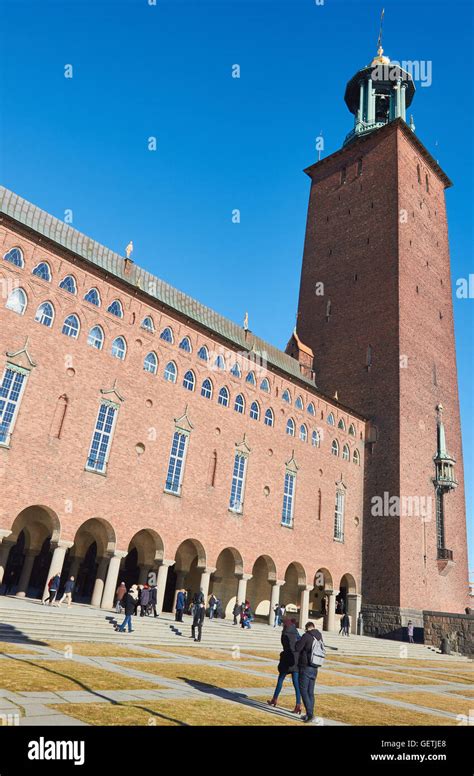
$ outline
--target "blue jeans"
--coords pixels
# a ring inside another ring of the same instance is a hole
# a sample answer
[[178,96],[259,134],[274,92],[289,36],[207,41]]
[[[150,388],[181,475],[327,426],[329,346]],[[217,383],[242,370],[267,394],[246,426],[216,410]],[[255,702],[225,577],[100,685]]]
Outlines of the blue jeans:
[[281,619],[279,615],[275,615],[274,619],[274,623],[273,627],[276,627],[281,625]]
[[132,615],[126,615],[124,620],[118,630],[123,632],[124,630],[125,632],[125,628],[128,624],[128,632],[132,632],[132,618],[131,620]]
[[316,677],[317,679],[318,667],[308,666],[299,669],[299,687],[307,715],[312,718],[314,714],[314,692]]
[[[296,704],[299,705],[301,704],[301,698],[299,682],[299,675],[297,671],[290,673],[295,691],[296,699]],[[283,684],[284,680],[288,674],[286,673],[279,673],[276,687],[272,698],[276,701],[281,691]]]

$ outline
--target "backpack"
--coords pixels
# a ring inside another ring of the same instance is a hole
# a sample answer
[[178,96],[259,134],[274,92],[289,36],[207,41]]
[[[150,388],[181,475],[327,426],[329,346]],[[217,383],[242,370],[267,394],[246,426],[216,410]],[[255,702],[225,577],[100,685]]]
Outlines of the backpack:
[[314,667],[321,667],[324,662],[326,654],[325,646],[323,640],[313,637],[313,642],[311,648],[310,665]]

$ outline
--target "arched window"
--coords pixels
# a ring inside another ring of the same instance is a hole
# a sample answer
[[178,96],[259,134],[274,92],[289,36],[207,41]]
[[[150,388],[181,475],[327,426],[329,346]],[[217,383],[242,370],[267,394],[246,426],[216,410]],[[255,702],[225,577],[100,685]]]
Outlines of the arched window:
[[155,330],[154,324],[153,320],[151,316],[146,316],[143,320],[141,324],[141,328],[151,333],[153,333]]
[[220,370],[224,370],[225,368],[225,363],[224,359],[222,355],[218,355],[215,360],[214,363],[215,368]]
[[421,184],[421,176],[420,167],[418,163],[417,167],[417,171],[418,183]]
[[295,424],[292,418],[289,418],[286,425],[286,434],[291,436],[294,437],[295,435]]
[[318,448],[320,445],[320,438],[318,433],[315,429],[312,433],[312,446]]
[[51,271],[48,262],[41,262],[35,266],[32,271],[32,274],[46,281],[51,282]]
[[78,317],[74,314],[67,316],[63,324],[62,331],[64,335],[77,339],[80,329],[80,323]]
[[268,426],[273,427],[274,425],[274,414],[271,408],[268,408],[265,413],[264,420],[264,424]]
[[99,350],[101,350],[103,346],[104,338],[104,334],[102,328],[99,326],[94,326],[89,332],[87,340],[87,344]]
[[427,173],[425,176],[425,180],[426,192],[429,193],[429,179]]
[[285,390],[282,395],[282,400],[285,402],[289,404],[291,404],[291,395],[289,391],[287,390]]
[[152,374],[156,375],[158,367],[158,359],[155,353],[152,351],[147,354],[144,360],[144,370]]
[[229,392],[227,388],[226,387],[222,387],[219,392],[218,397],[218,403],[224,407],[228,407],[229,405]]
[[270,393],[270,384],[268,379],[267,378],[263,378],[260,384],[260,389],[265,392],[268,393]]
[[349,427],[348,434],[354,437],[356,436],[356,431],[355,427],[353,423],[351,423]]
[[256,381],[255,374],[252,370],[251,372],[249,372],[246,378],[246,382],[250,384],[255,386],[256,385]]
[[113,340],[111,350],[111,355],[121,360],[125,360],[126,350],[126,345],[125,341],[123,337],[118,337]]
[[207,362],[209,359],[209,355],[207,347],[204,345],[199,349],[198,353],[198,357],[202,360]]
[[260,408],[258,402],[254,401],[251,405],[250,410],[250,418],[254,420],[259,420],[260,414]]
[[333,413],[332,412],[328,415],[327,420],[328,425],[334,426],[335,425],[335,421]]
[[301,396],[298,396],[295,402],[295,408],[299,410],[303,410],[304,409],[304,405],[303,400]]
[[342,459],[345,461],[350,461],[350,453],[349,446],[346,444],[344,444],[343,449],[342,455]]
[[307,411],[310,415],[314,417],[316,413],[315,408],[315,406],[313,402],[310,402],[307,407]]
[[75,278],[71,275],[67,275],[61,280],[58,287],[76,296],[77,291],[77,287]]
[[356,448],[353,453],[353,463],[357,465],[360,465],[360,454],[358,450]]
[[170,327],[165,327],[161,333],[160,335],[160,339],[171,344],[174,342],[172,330]]
[[164,377],[165,380],[170,382],[175,383],[177,378],[177,368],[174,362],[171,361],[165,366]]
[[50,302],[45,302],[40,304],[36,311],[35,320],[36,321],[48,327],[51,327],[54,319],[54,308]]
[[236,397],[234,405],[234,409],[235,411],[241,413],[239,414],[244,414],[245,410],[245,400],[242,394],[238,394]]
[[338,423],[338,429],[340,429],[344,431],[346,430],[345,420],[342,418],[341,417]]
[[185,374],[183,380],[183,387],[186,389],[190,391],[194,391],[195,387],[195,376],[192,370],[188,370]]
[[14,288],[10,293],[7,300],[6,304],[6,308],[15,312],[20,315],[23,315],[26,309],[27,305],[27,298],[26,294],[24,290],[20,288]]
[[308,438],[308,433],[307,428],[305,424],[300,425],[300,440],[306,443]]
[[202,384],[201,391],[201,396],[202,396],[207,399],[211,399],[212,397],[213,388],[212,383],[210,379],[206,378],[203,382]]
[[115,316],[119,318],[123,318],[123,308],[121,302],[118,300],[113,300],[107,309],[107,313],[108,312]]
[[332,455],[337,456],[339,456],[339,444],[337,440],[335,439],[334,439],[331,446],[331,451]]
[[192,353],[192,349],[191,342],[188,336],[185,336],[181,341],[179,345],[179,348],[184,351],[188,353]]
[[230,370],[230,373],[234,376],[238,378],[241,377],[241,370],[239,365],[236,361],[236,363],[234,363]]
[[100,294],[97,288],[92,288],[84,295],[84,300],[92,304],[97,307],[101,307],[101,301]]
[[10,250],[3,256],[4,260],[9,262],[20,268],[23,268],[24,264],[23,254],[20,248],[15,247]]

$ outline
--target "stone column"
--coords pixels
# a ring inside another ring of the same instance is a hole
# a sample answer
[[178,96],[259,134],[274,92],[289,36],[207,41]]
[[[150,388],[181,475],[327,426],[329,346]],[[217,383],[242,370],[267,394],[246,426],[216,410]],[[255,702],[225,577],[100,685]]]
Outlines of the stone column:
[[21,597],[25,597],[27,593],[35,558],[40,552],[36,549],[30,549],[25,552],[25,557],[17,589],[16,596]]
[[173,601],[172,611],[174,612],[176,608],[176,604],[178,592],[180,589],[184,589],[184,582],[187,572],[183,570],[179,569],[180,570],[176,570],[176,583],[174,596]]
[[351,631],[353,634],[357,634],[357,621],[358,617],[361,607],[361,600],[362,596],[358,594],[352,594],[348,593],[346,597],[347,601],[347,614],[349,615],[351,623]]
[[309,618],[309,596],[310,592],[314,587],[312,585],[301,588],[300,604],[299,623],[299,627],[304,629],[304,627]]
[[269,620],[269,625],[273,626],[274,620],[274,609],[277,603],[281,603],[280,602],[281,587],[285,584],[285,580],[276,580],[272,585],[270,605]]
[[367,82],[367,123],[370,124],[375,121],[375,97],[373,88],[372,79],[368,77]]
[[364,91],[365,87],[364,80],[361,80],[360,85],[359,109],[359,121],[361,124],[364,120]]
[[200,590],[203,590],[205,603],[207,606],[207,600],[209,592],[210,578],[211,574],[215,572],[217,568],[207,567],[201,571]]
[[395,118],[397,118],[401,116],[401,79],[397,79],[396,87],[396,103],[395,114],[396,112]]
[[91,605],[95,607],[100,607],[101,603],[109,560],[108,556],[103,556],[99,561],[98,569],[91,599]]
[[57,574],[61,574],[67,549],[69,549],[73,546],[73,542],[60,540],[53,552],[52,558],[46,579],[45,587],[43,591],[42,600],[48,597],[49,593],[48,586],[48,581]]
[[406,121],[406,94],[407,84],[403,82],[401,89],[401,118]]
[[121,551],[116,551],[110,558],[108,566],[104,589],[103,590],[102,600],[100,605],[102,609],[112,609],[115,593],[117,586],[121,560],[127,555],[127,552]]
[[5,570],[8,559],[9,552],[15,543],[7,541],[7,537],[11,535],[12,532],[10,530],[0,529],[0,586],[2,583]]
[[327,625],[326,630],[329,632],[336,630],[336,592],[333,590],[326,590],[325,593],[328,598],[328,609],[326,621],[327,621]]
[[163,560],[161,564],[158,569],[157,578],[157,602],[156,606],[158,614],[161,614],[163,609],[163,604],[168,574],[168,570],[170,566],[174,565],[175,561],[167,560]]
[[247,585],[248,581],[252,578],[252,575],[243,573],[238,579],[237,598],[237,603],[240,604],[246,600],[246,593]]

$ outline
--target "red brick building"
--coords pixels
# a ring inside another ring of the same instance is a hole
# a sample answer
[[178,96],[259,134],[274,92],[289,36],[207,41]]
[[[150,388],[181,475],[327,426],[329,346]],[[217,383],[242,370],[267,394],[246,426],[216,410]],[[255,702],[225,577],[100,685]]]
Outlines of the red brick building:
[[[356,115],[356,130],[342,149],[307,169],[312,180],[297,326],[284,353],[192,299],[6,189],[1,189],[0,252],[1,313],[0,464],[2,495],[0,518],[0,577],[15,595],[40,594],[54,572],[77,577],[77,598],[110,609],[118,581],[144,582],[150,573],[157,575],[160,606],[170,611],[177,588],[216,593],[229,616],[235,602],[248,597],[257,615],[270,616],[277,601],[299,609],[301,621],[325,611],[325,627],[333,629],[337,598],[344,599],[354,630],[362,601],[368,632],[398,632],[409,616],[422,622],[423,608],[463,612],[467,596],[467,570],[461,448],[444,190],[449,181],[405,123],[391,86],[387,86],[390,114],[365,115],[378,97],[363,80],[374,65],[358,74],[362,112]],[[414,517],[387,515],[387,498],[418,499],[422,514]]]

